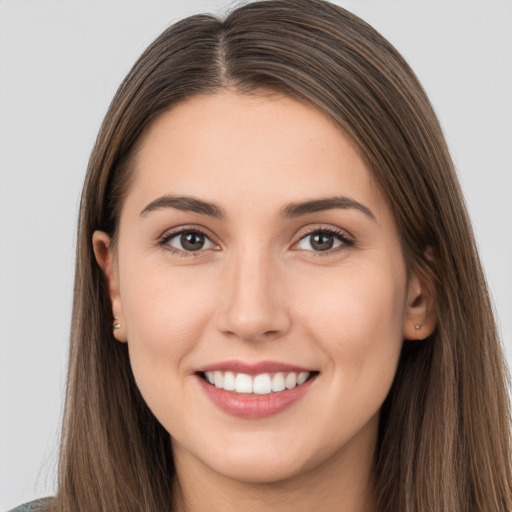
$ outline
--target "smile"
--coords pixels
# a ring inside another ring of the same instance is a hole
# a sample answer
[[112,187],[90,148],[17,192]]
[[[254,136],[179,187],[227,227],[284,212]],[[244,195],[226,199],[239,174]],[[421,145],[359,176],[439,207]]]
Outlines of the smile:
[[311,372],[291,372],[263,373],[253,376],[243,373],[236,373],[228,371],[224,372],[220,371],[206,371],[203,375],[207,382],[215,386],[216,388],[240,394],[249,394],[266,395],[281,392],[287,389],[293,389],[305,383],[311,375]]
[[280,413],[300,400],[308,392],[320,372],[281,363],[267,362],[262,362],[254,364],[247,364],[236,361],[230,361],[201,368],[196,373],[199,384],[209,399],[222,411],[232,416],[253,419],[265,418]]

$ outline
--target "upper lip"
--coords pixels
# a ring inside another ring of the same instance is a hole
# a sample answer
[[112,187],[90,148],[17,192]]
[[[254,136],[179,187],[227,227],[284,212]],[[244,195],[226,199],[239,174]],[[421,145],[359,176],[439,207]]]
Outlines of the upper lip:
[[291,364],[281,362],[273,361],[246,362],[238,360],[228,360],[203,366],[197,369],[197,372],[222,371],[229,371],[235,373],[242,373],[250,375],[256,375],[266,373],[289,372],[295,372],[299,373],[304,372],[312,372],[314,370]]

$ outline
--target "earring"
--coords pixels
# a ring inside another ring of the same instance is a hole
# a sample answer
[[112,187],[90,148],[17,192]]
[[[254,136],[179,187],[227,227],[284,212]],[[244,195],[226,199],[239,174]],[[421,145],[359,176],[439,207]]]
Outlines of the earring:
[[117,317],[114,317],[114,321],[113,328],[114,331],[119,329],[121,328],[121,324],[117,322]]
[[422,326],[421,322],[420,324],[416,324],[415,327],[416,330],[420,330]]

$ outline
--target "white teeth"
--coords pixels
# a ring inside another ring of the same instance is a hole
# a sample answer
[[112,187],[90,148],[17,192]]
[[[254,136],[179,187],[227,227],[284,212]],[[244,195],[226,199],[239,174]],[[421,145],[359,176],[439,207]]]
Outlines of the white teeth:
[[226,372],[224,376],[224,382],[223,389],[230,391],[236,390],[235,389],[235,375],[231,372]]
[[262,374],[258,375],[254,378],[253,385],[253,392],[257,394],[268,394],[272,391],[271,386],[271,379],[269,374]]
[[252,393],[253,389],[253,380],[249,375],[245,374],[237,374],[235,381],[235,391],[238,393]]
[[214,383],[215,387],[219,388],[223,388],[223,376],[221,372],[219,371],[215,371],[214,374]]
[[304,383],[310,377],[310,372],[302,372],[298,374],[294,372],[279,372],[272,375],[268,373],[251,376],[247,374],[239,373],[215,371],[207,371],[205,374],[206,381],[218,388],[239,393],[251,394],[249,393],[264,395],[283,391],[286,389],[292,389]]
[[272,391],[275,392],[279,392],[284,390],[285,388],[285,381],[283,373],[280,372],[275,374],[272,380]]
[[297,378],[297,385],[301,385],[302,384],[306,381],[309,376],[309,372],[300,372]]
[[287,389],[291,389],[297,386],[297,374],[295,373],[289,373],[286,377],[285,381],[285,385]]

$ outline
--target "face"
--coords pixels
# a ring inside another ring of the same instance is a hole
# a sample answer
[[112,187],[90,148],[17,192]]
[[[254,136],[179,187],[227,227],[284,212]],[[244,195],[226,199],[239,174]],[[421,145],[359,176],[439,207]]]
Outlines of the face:
[[133,180],[121,210],[118,243],[111,249],[107,235],[95,232],[94,249],[109,283],[113,312],[122,327],[114,332],[119,341],[127,342],[135,380],[150,409],[170,434],[178,466],[192,460],[197,467],[245,482],[276,481],[319,470],[327,464],[370,457],[374,450],[379,410],[391,386],[403,339],[417,337],[414,326],[425,322],[421,283],[407,274],[394,219],[386,200],[356,150],[342,132],[319,111],[287,97],[223,93],[196,97],[162,114],[145,132],[133,164]]

